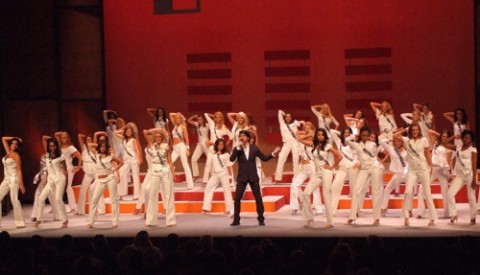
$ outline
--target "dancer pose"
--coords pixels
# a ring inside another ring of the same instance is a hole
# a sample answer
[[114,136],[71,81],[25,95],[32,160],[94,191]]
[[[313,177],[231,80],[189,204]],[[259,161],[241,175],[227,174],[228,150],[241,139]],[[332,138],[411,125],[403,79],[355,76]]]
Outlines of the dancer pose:
[[387,139],[392,140],[393,133],[397,128],[396,122],[395,122],[393,110],[390,103],[386,101],[381,102],[383,103],[374,102],[370,102],[370,105],[375,114],[379,124],[380,133],[379,139]]
[[[450,133],[447,129],[441,135],[436,132],[437,141],[433,148],[432,153],[432,162],[433,170],[430,182],[432,182],[437,178],[440,185],[443,202],[444,214],[443,218],[448,218],[448,200],[447,196],[448,188],[448,183],[451,176],[451,170],[452,150],[447,148],[442,144],[448,143]],[[418,196],[417,200],[418,204],[418,209],[417,218],[422,218],[424,214],[425,210],[424,195],[423,188],[419,187]]]
[[[313,159],[316,177],[321,180],[313,181],[309,181],[305,189],[301,194],[301,200],[304,205],[303,209],[303,213],[306,219],[306,226],[313,226],[314,222],[314,215],[310,203],[310,197],[313,191],[319,187],[321,183],[323,187],[323,195],[325,207],[325,211],[327,223],[326,227],[329,228],[333,227],[332,199],[331,185],[332,187],[333,174],[332,170],[337,168],[340,161],[343,157],[338,151],[329,144],[327,134],[325,129],[320,128],[316,130],[314,137],[313,143],[301,140],[301,142],[305,145],[313,147],[311,151]],[[331,155],[333,155],[334,161],[331,165],[329,161]]]
[[137,128],[135,124],[131,122],[128,122],[124,129],[117,130],[115,133],[118,138],[122,140],[123,152],[123,162],[124,164],[120,170],[120,184],[118,192],[121,199],[128,194],[128,177],[130,171],[132,176],[134,187],[134,193],[133,197],[135,201],[139,196],[140,187],[139,168],[143,161],[140,146],[138,139],[138,133]]
[[427,127],[432,130],[436,130],[435,119],[433,113],[430,111],[429,106],[427,103],[423,104],[414,103],[413,106],[414,110],[417,110],[421,112],[421,121],[424,122]]
[[[210,140],[206,142],[208,148],[210,152],[213,152],[213,145],[217,139],[223,139],[226,135],[229,139],[226,145],[232,142],[233,135],[231,131],[224,125],[224,115],[220,112],[216,112],[215,114],[211,114],[205,113],[205,117],[207,121],[209,129],[210,135]],[[210,167],[206,165],[204,170],[203,179],[202,181],[206,183],[210,174]],[[207,154],[207,163],[209,160],[210,154]],[[232,173],[230,165],[229,167],[229,173]]]
[[464,130],[470,129],[470,126],[467,117],[466,111],[462,108],[458,108],[453,112],[446,112],[443,114],[445,118],[453,124],[453,133],[455,137],[455,142],[454,142],[457,147],[462,145],[461,134]]
[[284,165],[287,158],[291,151],[292,157],[293,171],[295,176],[299,171],[299,157],[301,150],[300,144],[297,139],[297,134],[298,128],[305,122],[301,121],[294,120],[290,113],[286,113],[281,110],[278,110],[278,120],[279,122],[283,145],[278,158],[273,184],[277,182],[282,180],[282,177]]
[[118,118],[117,113],[113,110],[104,110],[103,112],[103,116],[104,122],[106,126],[105,130],[107,134],[109,143],[111,148],[115,148],[114,145],[114,140],[115,132],[118,128],[117,127],[116,122]]
[[[77,206],[76,215],[85,215],[85,204],[88,191],[89,204],[90,208],[92,205],[92,201],[93,195],[97,182],[95,181],[96,177],[96,161],[95,156],[91,149],[89,148],[88,144],[93,143],[97,143],[96,138],[95,141],[89,136],[85,136],[84,134],[78,134],[78,138],[79,144],[82,149],[83,168],[84,174],[80,189]],[[105,213],[105,205],[103,196],[101,196],[98,209],[100,213]],[[95,137],[101,133],[106,134],[105,132],[96,132]]]
[[335,130],[337,130],[339,126],[338,122],[332,114],[330,107],[328,104],[321,104],[317,105],[310,106],[312,111],[316,116],[318,120],[319,129],[320,128],[325,129],[330,141],[329,140],[330,144],[332,141],[330,138],[330,134],[329,130],[331,129],[331,124],[335,124]]
[[403,113],[400,115],[407,125],[410,125],[414,123],[418,124],[421,130],[421,132],[422,136],[426,138],[429,143],[430,149],[433,149],[433,145],[435,144],[434,139],[435,133],[439,134],[434,131],[429,129],[429,128],[426,124],[422,119],[422,114],[419,110],[415,110],[411,113]]
[[217,139],[214,146],[214,151],[208,159],[206,165],[210,166],[212,171],[211,176],[206,185],[204,193],[204,197],[202,209],[202,213],[205,214],[211,210],[211,206],[214,193],[216,187],[221,183],[224,193],[226,215],[233,215],[234,208],[233,207],[233,201],[232,194],[230,189],[229,176],[229,172],[227,168],[229,161],[229,155],[226,151],[226,145],[224,139]]
[[[102,142],[98,144],[92,143],[88,144],[94,153],[97,182],[93,196],[89,214],[87,227],[92,228],[96,217],[99,200],[103,196],[105,188],[108,188],[110,199],[112,206],[112,228],[118,228],[119,206],[119,200],[117,192],[117,184],[120,179],[119,170],[124,163],[110,152],[109,142]],[[114,167],[113,163],[117,164]]]
[[65,158],[61,150],[57,139],[47,136],[43,136],[42,143],[44,146],[48,178],[47,176],[47,184],[40,195],[39,200],[39,207],[37,219],[34,225],[37,229],[42,224],[43,220],[43,210],[45,206],[45,201],[51,192],[54,192],[54,199],[58,208],[59,218],[63,221],[61,228],[67,228],[68,222],[65,205],[63,201],[63,196],[66,184],[65,169]]
[[428,142],[426,138],[422,136],[420,126],[415,123],[408,128],[408,137],[403,137],[402,134],[407,131],[407,129],[403,129],[394,134],[395,137],[403,139],[404,146],[407,151],[407,159],[409,166],[406,182],[406,186],[403,207],[404,225],[409,227],[409,215],[408,210],[412,209],[413,189],[415,182],[420,181],[422,185],[430,213],[430,220],[428,224],[430,226],[434,225],[435,220],[438,218],[437,214],[431,193],[429,170],[432,166],[431,155]]
[[16,228],[20,229],[25,227],[25,222],[22,208],[19,200],[18,199],[18,191],[20,190],[23,195],[26,192],[23,180],[22,170],[22,163],[20,155],[21,145],[21,139],[16,137],[3,137],[2,141],[6,154],[2,160],[4,168],[4,178],[0,186],[0,224],[1,226],[2,206],[1,202],[8,192],[10,192],[10,199],[13,206],[14,220]]
[[364,126],[366,125],[363,111],[359,110],[357,110],[352,114],[344,114],[344,119],[347,126],[351,129],[351,133],[355,136],[359,135],[359,130]]
[[338,170],[334,171],[335,176],[332,185],[332,215],[334,215],[338,207],[340,196],[346,179],[348,178],[350,192],[352,192],[359,169],[360,165],[358,158],[355,151],[348,145],[345,139],[352,135],[352,131],[350,127],[346,127],[340,132],[334,130],[330,130],[332,139],[336,147],[343,157],[340,162]]
[[[40,159],[40,168],[38,173],[34,177],[33,184],[36,184],[37,186],[35,193],[33,207],[31,215],[31,221],[36,222],[40,215],[39,210],[40,202],[39,197],[45,187],[47,183],[47,171],[45,155],[43,154]],[[58,208],[55,201],[54,196],[55,191],[50,192],[48,196],[49,201],[54,218],[54,220],[58,220]]]
[[250,143],[251,134],[247,131],[244,130],[239,132],[239,145],[234,148],[229,160],[234,163],[238,158],[239,170],[237,180],[235,203],[234,204],[234,219],[230,226],[235,226],[240,225],[240,219],[241,201],[248,183],[249,183],[255,198],[259,225],[264,227],[264,207],[259,185],[259,178],[256,169],[256,162],[255,157],[259,157],[263,161],[267,161],[276,156],[276,154],[280,151],[280,147],[276,147],[272,154],[265,156],[255,145]]
[[354,137],[352,136],[346,139],[347,144],[349,144],[352,149],[356,151],[358,157],[361,165],[354,186],[352,194],[352,198],[350,214],[347,224],[354,224],[358,213],[358,208],[361,207],[360,203],[365,194],[365,189],[369,179],[371,179],[372,191],[373,216],[374,220],[373,225],[379,225],[381,213],[381,209],[384,167],[378,160],[376,155],[378,150],[376,143],[369,140],[371,131],[368,127],[363,127],[360,131],[360,139],[357,143],[353,141]]
[[[106,132],[107,132],[108,140],[111,146],[112,149],[113,147],[114,152],[117,157],[122,158],[123,156],[124,148],[122,144],[123,139],[124,138],[114,133],[118,130],[123,130],[125,127],[125,122],[122,118],[118,118],[116,119],[112,119],[108,120],[109,127]],[[109,134],[111,130],[113,134]]]
[[164,206],[166,206],[166,225],[170,227],[176,227],[175,204],[173,181],[174,169],[172,159],[172,150],[168,143],[169,139],[167,131],[163,129],[152,129],[146,135],[153,135],[154,139],[154,143],[150,138],[147,139],[150,144],[149,150],[152,155],[152,162],[151,175],[149,187],[145,192],[149,195],[145,224],[147,226],[156,226],[158,222],[158,194],[159,190],[162,190],[162,198]]
[[476,217],[477,207],[475,199],[475,191],[477,184],[477,149],[473,146],[475,134],[473,131],[468,130],[464,130],[461,135],[462,145],[455,147],[454,145],[447,143],[443,145],[455,151],[455,160],[453,166],[454,166],[455,176],[448,191],[448,211],[450,216],[450,220],[449,224],[454,224],[458,219],[455,198],[455,196],[464,185],[467,185],[467,191],[470,210],[470,224],[473,225],[476,223]]
[[384,139],[379,141],[381,146],[385,149],[387,153],[384,160],[381,162],[385,162],[387,158],[390,158],[390,164],[389,169],[393,174],[393,175],[385,188],[383,192],[383,200],[381,210],[382,217],[385,217],[388,207],[390,193],[398,187],[399,187],[400,183],[405,182],[406,180],[408,170],[407,153],[403,145],[403,140],[398,137],[394,137],[391,145],[388,139]]
[[[75,173],[81,169],[82,165],[82,157],[78,150],[73,146],[70,135],[66,132],[56,132],[55,137],[59,142],[61,146],[61,151],[64,156],[67,169],[67,182],[66,191],[67,195],[68,203],[70,210],[69,212],[76,212],[76,200],[73,189],[72,185]],[[76,158],[78,161],[78,165],[76,166],[73,165],[73,158]]]
[[187,122],[196,128],[198,137],[198,142],[195,149],[191,159],[192,163],[193,177],[193,182],[199,178],[199,174],[198,161],[202,154],[208,156],[209,150],[207,145],[207,141],[209,140],[208,134],[209,128],[204,117],[204,116],[195,115],[188,118]]
[[167,129],[168,132],[168,122],[167,114],[164,108],[160,107],[156,108],[147,108],[147,113],[152,117],[154,125],[154,129],[155,128]]
[[188,161],[188,157],[190,156],[189,137],[187,129],[185,123],[185,117],[180,113],[170,113],[169,115],[174,127],[171,133],[172,133],[173,141],[172,162],[175,163],[179,156],[180,158],[185,175],[186,176],[187,190],[191,190],[194,186],[193,182],[192,173]]

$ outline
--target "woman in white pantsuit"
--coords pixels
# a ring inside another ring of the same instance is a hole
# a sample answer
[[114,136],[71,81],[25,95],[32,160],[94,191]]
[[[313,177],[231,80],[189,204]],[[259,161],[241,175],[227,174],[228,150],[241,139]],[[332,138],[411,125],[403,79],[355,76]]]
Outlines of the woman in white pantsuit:
[[43,210],[45,206],[45,201],[53,191],[54,193],[54,199],[58,208],[59,216],[58,218],[63,221],[61,228],[66,228],[68,224],[68,219],[65,205],[63,201],[63,196],[66,184],[65,169],[65,158],[61,150],[57,139],[46,136],[43,136],[42,140],[44,144],[47,170],[48,176],[46,185],[39,197],[39,202],[38,217],[33,227],[39,227],[43,221]]
[[379,225],[381,214],[381,205],[382,199],[384,167],[377,159],[377,154],[378,148],[376,143],[369,140],[371,132],[367,126],[360,129],[360,138],[359,142],[353,141],[354,136],[351,136],[345,140],[350,146],[356,152],[361,165],[360,164],[360,169],[357,175],[352,194],[351,210],[347,224],[353,224],[355,222],[362,199],[365,195],[365,189],[370,179],[371,181],[372,191],[373,216],[374,220],[373,225]]
[[18,199],[18,191],[20,190],[22,194],[25,194],[25,189],[22,172],[22,164],[20,155],[19,155],[21,143],[21,139],[16,137],[3,137],[2,141],[6,154],[2,159],[2,161],[4,168],[4,178],[0,186],[0,226],[1,224],[1,202],[8,192],[10,192],[10,199],[13,206],[14,222],[17,229],[24,228],[25,226],[25,221],[22,208],[19,200]]
[[333,115],[331,111],[331,109],[329,105],[325,103],[326,104],[322,104],[316,105],[311,106],[311,110],[316,116],[318,120],[318,128],[321,128],[326,130],[327,136],[331,145],[332,141],[330,137],[330,131],[332,123],[335,126],[334,129],[337,130],[339,126],[338,122]]
[[304,123],[293,119],[291,113],[286,113],[281,110],[278,110],[278,118],[283,145],[278,157],[277,163],[273,184],[277,182],[282,180],[283,168],[288,156],[291,152],[292,156],[292,160],[294,176],[298,173],[299,165],[299,157],[301,149],[297,136],[298,127],[299,127]]
[[363,111],[359,110],[357,110],[352,114],[344,114],[344,118],[346,125],[350,128],[351,132],[351,134],[356,135],[354,136],[359,135],[359,131],[364,125],[365,127],[365,119]]
[[[443,210],[444,208],[443,217],[445,218],[449,218],[448,211],[448,201],[447,197],[448,187],[448,183],[451,176],[451,170],[452,150],[446,148],[443,144],[448,142],[450,134],[449,130],[445,130],[441,135],[436,133],[438,142],[433,146],[432,155],[432,168],[431,183],[437,178],[440,185],[443,202]],[[420,186],[417,199],[418,203],[418,207],[417,218],[422,218],[424,214],[425,210],[424,194],[422,186],[421,188]]]
[[[61,151],[64,156],[67,170],[67,184],[66,189],[68,204],[70,211],[68,212],[75,212],[77,207],[76,203],[76,199],[74,193],[72,185],[75,174],[81,169],[82,165],[82,157],[80,153],[73,145],[70,135],[66,132],[56,132],[55,137],[61,145]],[[73,166],[73,158],[76,158],[78,161],[77,166]]]
[[[33,184],[37,185],[34,197],[34,202],[31,215],[31,221],[36,222],[40,215],[39,210],[40,203],[39,200],[40,195],[47,184],[47,171],[45,155],[43,154],[40,159],[40,168],[38,173],[34,177]],[[49,194],[48,198],[51,207],[51,211],[53,214],[54,220],[58,220],[58,208],[54,199],[54,191]]]
[[467,190],[468,200],[470,208],[470,224],[472,225],[476,224],[477,205],[475,199],[475,191],[477,184],[477,149],[473,146],[475,134],[473,131],[468,130],[464,130],[461,135],[462,145],[456,147],[453,145],[445,143],[445,145],[451,149],[455,149],[454,162],[454,168],[455,176],[451,183],[448,193],[448,210],[450,217],[450,224],[454,224],[458,219],[456,207],[455,196],[465,183]]
[[[303,213],[306,220],[306,226],[312,226],[314,223],[314,215],[310,205],[310,197],[313,191],[319,187],[321,183],[325,207],[325,213],[327,222],[326,227],[329,228],[333,227],[332,200],[331,186],[333,179],[333,174],[332,170],[337,168],[340,161],[343,157],[338,151],[329,144],[326,129],[320,128],[316,130],[313,140],[313,142],[303,141],[304,145],[312,146],[313,148],[310,152],[312,153],[310,157],[313,157],[314,168],[314,172],[319,181],[309,182],[304,190],[301,194],[301,200],[304,205],[303,209]],[[331,156],[333,154],[334,162],[330,163]]]
[[335,176],[332,185],[332,211],[334,215],[338,207],[339,201],[344,184],[347,178],[348,179],[349,185],[350,190],[353,190],[357,174],[359,170],[360,164],[357,157],[356,152],[346,143],[345,139],[352,135],[352,131],[350,127],[346,127],[340,132],[334,130],[330,130],[333,141],[338,151],[342,154],[343,158],[340,162],[338,170],[334,170]]
[[[383,199],[382,201],[381,212],[383,218],[387,212],[388,206],[390,193],[398,187],[401,183],[406,181],[407,174],[408,170],[407,153],[403,145],[403,140],[395,136],[391,145],[388,139],[383,139],[379,141],[381,146],[389,153],[386,157],[390,157],[390,164],[389,169],[393,174],[390,180],[386,186],[383,192]],[[385,162],[385,160],[382,161]]]
[[453,112],[446,112],[443,114],[446,119],[452,123],[453,127],[453,132],[455,139],[454,138],[454,143],[457,147],[458,146],[462,145],[461,137],[461,133],[465,130],[470,129],[470,126],[467,117],[466,111],[462,108],[458,108]]
[[397,128],[396,122],[395,122],[393,110],[390,103],[386,101],[380,102],[382,103],[376,102],[370,102],[370,106],[375,114],[378,121],[380,132],[379,139],[387,139],[391,140],[394,132]]
[[159,190],[162,190],[162,198],[164,206],[166,206],[166,225],[170,227],[176,226],[174,189],[173,182],[174,169],[171,155],[172,153],[172,149],[168,143],[169,139],[167,131],[152,129],[149,134],[154,135],[154,143],[150,139],[146,139],[150,142],[149,152],[153,155],[152,160],[151,175],[149,187],[146,191],[149,197],[147,207],[145,225],[148,226],[156,226],[158,223],[158,194]]
[[407,131],[407,129],[403,129],[394,134],[395,137],[403,139],[404,146],[407,151],[407,160],[409,164],[409,169],[407,174],[406,185],[403,207],[404,226],[409,226],[409,215],[408,211],[412,209],[413,191],[414,184],[418,181],[420,181],[422,185],[430,214],[430,219],[428,225],[430,226],[434,225],[435,220],[438,218],[437,214],[431,193],[430,182],[430,176],[429,172],[432,166],[431,157],[431,153],[429,148],[429,144],[426,138],[422,136],[420,127],[416,122],[408,128],[408,137],[403,137],[402,134]]
[[229,159],[230,155],[226,151],[226,142],[222,139],[217,139],[214,146],[214,152],[210,154],[206,165],[210,166],[211,175],[209,179],[205,188],[203,204],[202,209],[202,213],[205,214],[211,210],[212,201],[215,189],[221,183],[223,190],[224,194],[226,214],[233,215],[234,208],[233,207],[233,199],[232,194],[230,189],[229,172],[227,166],[229,163]]
[[167,117],[167,113],[163,107],[158,107],[156,108],[147,108],[147,112],[151,117],[153,120],[154,128],[166,129],[168,132],[168,123],[169,121]]
[[204,117],[201,115],[194,115],[187,119],[188,123],[195,127],[197,134],[198,138],[198,142],[192,155],[191,159],[192,163],[193,181],[197,180],[200,176],[199,175],[198,161],[203,153],[208,157],[209,151],[207,144],[208,139],[209,141],[208,131],[209,133],[209,128]]
[[[122,161],[110,152],[110,147],[108,142],[100,142],[100,144],[90,143],[89,146],[94,151],[95,157],[96,179],[97,182],[93,196],[87,224],[87,228],[92,228],[97,214],[97,209],[100,198],[103,197],[105,188],[108,188],[110,199],[112,206],[112,228],[118,227],[119,209],[119,200],[117,192],[117,184],[120,180],[119,169],[123,166],[123,161]],[[113,163],[117,164],[114,167]]]
[[118,189],[118,193],[120,197],[120,201],[124,196],[128,195],[128,181],[129,171],[131,174],[134,186],[134,193],[133,198],[138,199],[140,191],[140,187],[139,166],[143,163],[142,152],[138,138],[138,133],[137,128],[135,124],[130,121],[124,128],[116,131],[115,134],[118,138],[122,140],[123,153],[122,154],[124,164],[120,171],[120,184]]
[[185,122],[185,117],[180,113],[170,113],[169,115],[174,127],[171,132],[172,137],[173,149],[171,157],[174,164],[180,156],[181,163],[185,174],[187,186],[187,190],[193,189],[194,185],[193,181],[192,174],[188,160],[190,154],[189,137]]

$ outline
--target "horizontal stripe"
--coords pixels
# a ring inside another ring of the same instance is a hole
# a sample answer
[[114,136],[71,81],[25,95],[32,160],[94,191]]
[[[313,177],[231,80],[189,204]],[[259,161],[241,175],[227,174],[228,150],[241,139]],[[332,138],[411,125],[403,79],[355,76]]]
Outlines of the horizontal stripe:
[[392,72],[392,65],[390,64],[380,64],[376,65],[351,65],[345,66],[345,75],[361,75],[380,74],[391,74]]
[[222,52],[224,53],[205,53],[191,54],[187,54],[187,63],[199,63],[218,62],[230,62],[231,60],[231,53],[227,52]]
[[358,48],[356,49],[345,49],[345,58],[347,59],[360,58],[371,58],[386,57],[384,58],[391,57],[392,54],[391,49],[392,48]]
[[310,67],[269,67],[265,68],[265,76],[309,76],[310,74]]

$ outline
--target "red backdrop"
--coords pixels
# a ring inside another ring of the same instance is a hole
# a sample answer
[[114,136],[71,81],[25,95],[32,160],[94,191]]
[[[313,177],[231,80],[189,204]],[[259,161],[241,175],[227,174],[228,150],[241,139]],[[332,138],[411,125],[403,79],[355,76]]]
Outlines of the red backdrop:
[[[310,104],[329,103],[339,122],[343,114],[361,108],[372,118],[367,101],[387,99],[392,100],[397,122],[401,125],[399,113],[411,111],[412,102],[428,102],[436,115],[438,128],[452,127],[442,118],[441,113],[461,106],[466,109],[474,126],[474,38],[473,1],[390,0],[337,1],[315,0],[294,1],[278,0],[251,0],[235,1],[215,0],[201,1],[200,12],[154,15],[154,1],[125,0],[121,1],[104,1],[107,105],[129,121],[136,121],[140,128],[151,127],[153,123],[144,110],[148,107],[164,106],[168,111],[180,111],[187,115],[201,111],[212,112],[219,110],[246,111],[252,113],[260,130],[261,138],[278,141],[278,128],[274,118],[277,108],[281,107],[299,117],[313,117],[308,108]],[[196,8],[194,0],[172,0],[174,8]]]

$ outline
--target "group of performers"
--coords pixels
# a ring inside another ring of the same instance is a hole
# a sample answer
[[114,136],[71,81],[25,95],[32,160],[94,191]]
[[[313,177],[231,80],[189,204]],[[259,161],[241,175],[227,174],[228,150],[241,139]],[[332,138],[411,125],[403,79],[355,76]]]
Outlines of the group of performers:
[[[36,228],[42,226],[46,198],[51,205],[54,221],[61,221],[62,229],[68,226],[68,213],[85,216],[87,192],[89,200],[87,227],[92,228],[97,215],[105,213],[104,190],[108,188],[112,210],[112,228],[118,227],[120,200],[127,199],[129,178],[133,180],[133,199],[137,201],[135,214],[139,214],[145,204],[145,226],[156,226],[158,218],[158,193],[160,192],[165,210],[167,226],[176,226],[174,194],[174,164],[179,157],[186,177],[186,189],[191,190],[197,180],[205,183],[202,213],[207,214],[211,209],[214,191],[220,183],[224,192],[226,214],[233,218],[231,226],[239,226],[241,200],[248,184],[255,198],[259,225],[265,225],[261,186],[264,175],[260,162],[279,156],[272,184],[282,181],[284,164],[291,152],[294,174],[290,191],[290,207],[293,215],[302,210],[306,226],[314,226],[315,212],[325,212],[326,227],[334,227],[333,220],[344,184],[348,182],[350,188],[351,208],[347,224],[354,224],[371,185],[373,225],[379,225],[381,217],[386,217],[390,193],[395,190],[397,194],[401,182],[406,183],[402,213],[405,226],[409,226],[409,220],[413,215],[413,195],[418,192],[418,207],[417,218],[424,218],[426,201],[429,211],[429,225],[434,225],[438,217],[432,197],[430,183],[438,179],[445,208],[443,214],[452,225],[458,221],[455,199],[457,192],[466,184],[470,211],[470,224],[476,224],[477,207],[475,188],[477,184],[477,151],[475,147],[475,133],[470,130],[465,111],[460,109],[442,114],[453,124],[453,136],[448,130],[437,132],[434,116],[427,105],[413,104],[413,112],[401,114],[406,127],[397,127],[392,107],[388,102],[371,102],[370,106],[378,122],[379,133],[375,133],[368,127],[362,110],[344,116],[346,126],[339,131],[340,124],[333,115],[328,104],[313,105],[311,109],[318,119],[318,128],[312,122],[295,120],[292,114],[278,110],[278,118],[283,144],[266,156],[258,147],[257,129],[251,116],[243,112],[227,113],[232,129],[226,126],[222,112],[193,115],[187,119],[180,113],[168,113],[162,108],[147,108],[153,122],[153,128],[142,130],[147,146],[141,149],[137,126],[132,122],[127,123],[112,110],[103,111],[107,131],[98,131],[90,135],[78,134],[79,151],[74,147],[68,132],[56,132],[53,137],[43,135],[42,144],[45,151],[40,160],[41,169],[34,179],[37,186],[31,218]],[[0,186],[0,201],[10,192],[16,228],[25,228],[25,220],[17,192],[25,193],[20,152],[23,139],[16,137],[3,137],[2,141],[6,154],[2,160],[6,176]],[[72,186],[74,176],[81,168],[84,174],[77,203]],[[199,140],[192,155],[187,123],[195,127]],[[393,176],[384,188],[384,163],[389,162]],[[148,168],[144,181],[140,183],[140,167],[144,154]],[[206,155],[206,164],[201,178],[198,161],[202,154]],[[238,162],[238,175],[234,178],[232,166]],[[236,196],[233,200],[231,188],[235,183]],[[63,195],[66,190],[68,203],[64,204]],[[302,190],[301,185],[308,179],[307,186]],[[319,187],[322,186],[323,206]],[[416,182],[422,185],[416,191]],[[192,170],[188,159],[191,155]]]

